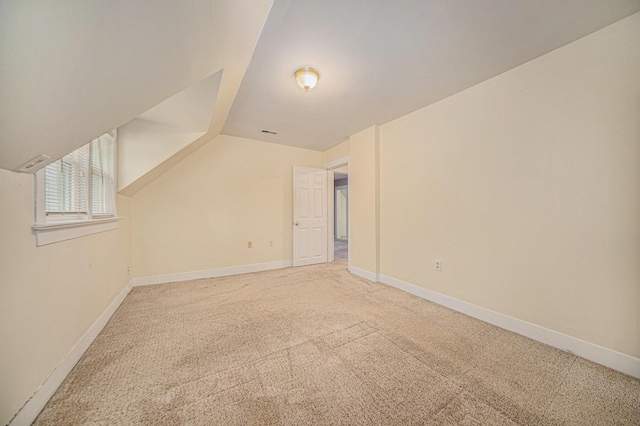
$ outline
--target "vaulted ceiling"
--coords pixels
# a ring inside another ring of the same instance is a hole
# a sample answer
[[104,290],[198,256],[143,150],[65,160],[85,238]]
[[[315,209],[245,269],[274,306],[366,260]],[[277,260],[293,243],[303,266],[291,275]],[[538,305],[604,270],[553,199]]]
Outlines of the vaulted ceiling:
[[[223,130],[227,134],[319,150],[325,150],[345,140],[351,135],[374,124],[382,124],[449,96],[567,44],[640,10],[640,0],[410,0],[397,1],[381,0],[352,1],[336,0],[275,0],[246,74]],[[312,66],[321,73],[316,87],[307,93],[296,85],[292,74],[300,66]],[[260,133],[262,129],[274,131],[277,135]]]
[[[128,196],[202,144],[221,133],[324,151],[372,124],[381,124],[435,102],[560,47],[640,10],[640,0],[412,0],[400,1],[378,0],[166,0],[144,1],[118,0],[0,1],[0,167],[11,170],[40,153],[56,159],[106,131],[140,119],[128,128],[135,133],[142,127],[153,127],[150,135],[166,124],[182,128],[194,142],[164,140],[156,145],[152,137],[143,147],[153,161],[131,174]],[[190,117],[163,102],[169,99],[185,100],[184,93],[194,93],[192,87],[208,87],[209,102],[200,92],[193,97],[204,112],[193,113],[198,124],[194,126]],[[319,84],[308,93],[297,86],[292,74],[299,66],[313,66],[321,72]],[[155,158],[151,150],[167,150]],[[201,123],[211,114],[208,128]],[[262,129],[274,131],[275,135],[261,133]]]
[[40,153],[57,159],[105,132],[119,127],[187,88],[217,73],[222,72],[208,131],[200,140],[209,140],[220,132],[239,87],[272,4],[272,0],[63,0],[59,1],[32,0],[28,1],[0,1],[0,167],[11,170]]

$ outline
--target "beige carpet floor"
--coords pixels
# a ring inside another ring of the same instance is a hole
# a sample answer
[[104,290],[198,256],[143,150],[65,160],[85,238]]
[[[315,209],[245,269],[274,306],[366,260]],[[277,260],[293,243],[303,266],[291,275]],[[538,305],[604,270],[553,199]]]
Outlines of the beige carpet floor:
[[133,290],[36,420],[37,425],[300,425],[312,424],[378,425],[411,424],[428,425],[609,425],[640,424],[640,381],[572,355],[458,313],[384,285],[362,279],[347,273],[342,249],[336,263],[137,288]]

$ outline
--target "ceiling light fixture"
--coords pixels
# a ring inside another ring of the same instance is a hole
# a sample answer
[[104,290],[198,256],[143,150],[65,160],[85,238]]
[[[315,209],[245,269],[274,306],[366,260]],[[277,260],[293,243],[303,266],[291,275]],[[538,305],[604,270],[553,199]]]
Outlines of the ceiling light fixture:
[[319,79],[319,75],[318,71],[312,68],[308,67],[303,67],[295,70],[295,77],[297,82],[299,86],[307,91],[314,87]]

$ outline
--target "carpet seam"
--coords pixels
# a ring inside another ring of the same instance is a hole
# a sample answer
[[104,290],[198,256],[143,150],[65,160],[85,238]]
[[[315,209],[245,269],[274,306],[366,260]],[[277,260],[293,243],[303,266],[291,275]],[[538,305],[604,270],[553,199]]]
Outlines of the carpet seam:
[[[264,360],[269,357],[283,351],[288,351],[290,350],[308,343],[316,343],[316,341],[333,334],[350,328],[361,323],[357,323],[347,327],[333,331],[330,333],[321,335],[317,337],[307,339],[299,343],[276,350],[277,351],[270,352],[260,357],[238,364],[225,368],[219,370],[215,370],[208,376],[218,373],[228,371],[242,367],[249,366],[261,360]],[[202,379],[197,379],[184,383],[192,383]],[[329,350],[333,348],[327,346]]]
[[548,406],[545,410],[542,416],[545,417],[551,408],[555,399],[558,395],[562,386],[569,376],[574,367],[575,363],[576,363],[578,358],[576,355],[572,355],[573,357],[573,361],[571,365],[567,370],[566,374],[565,375],[555,391],[553,395],[550,399],[550,402]]

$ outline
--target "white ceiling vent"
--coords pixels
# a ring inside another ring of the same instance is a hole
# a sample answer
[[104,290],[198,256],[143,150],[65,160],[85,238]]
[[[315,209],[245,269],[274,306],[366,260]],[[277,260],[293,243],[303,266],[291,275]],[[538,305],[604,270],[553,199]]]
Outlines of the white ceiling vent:
[[13,171],[24,173],[34,173],[38,170],[44,167],[51,162],[51,157],[45,154],[41,154],[24,163]]

